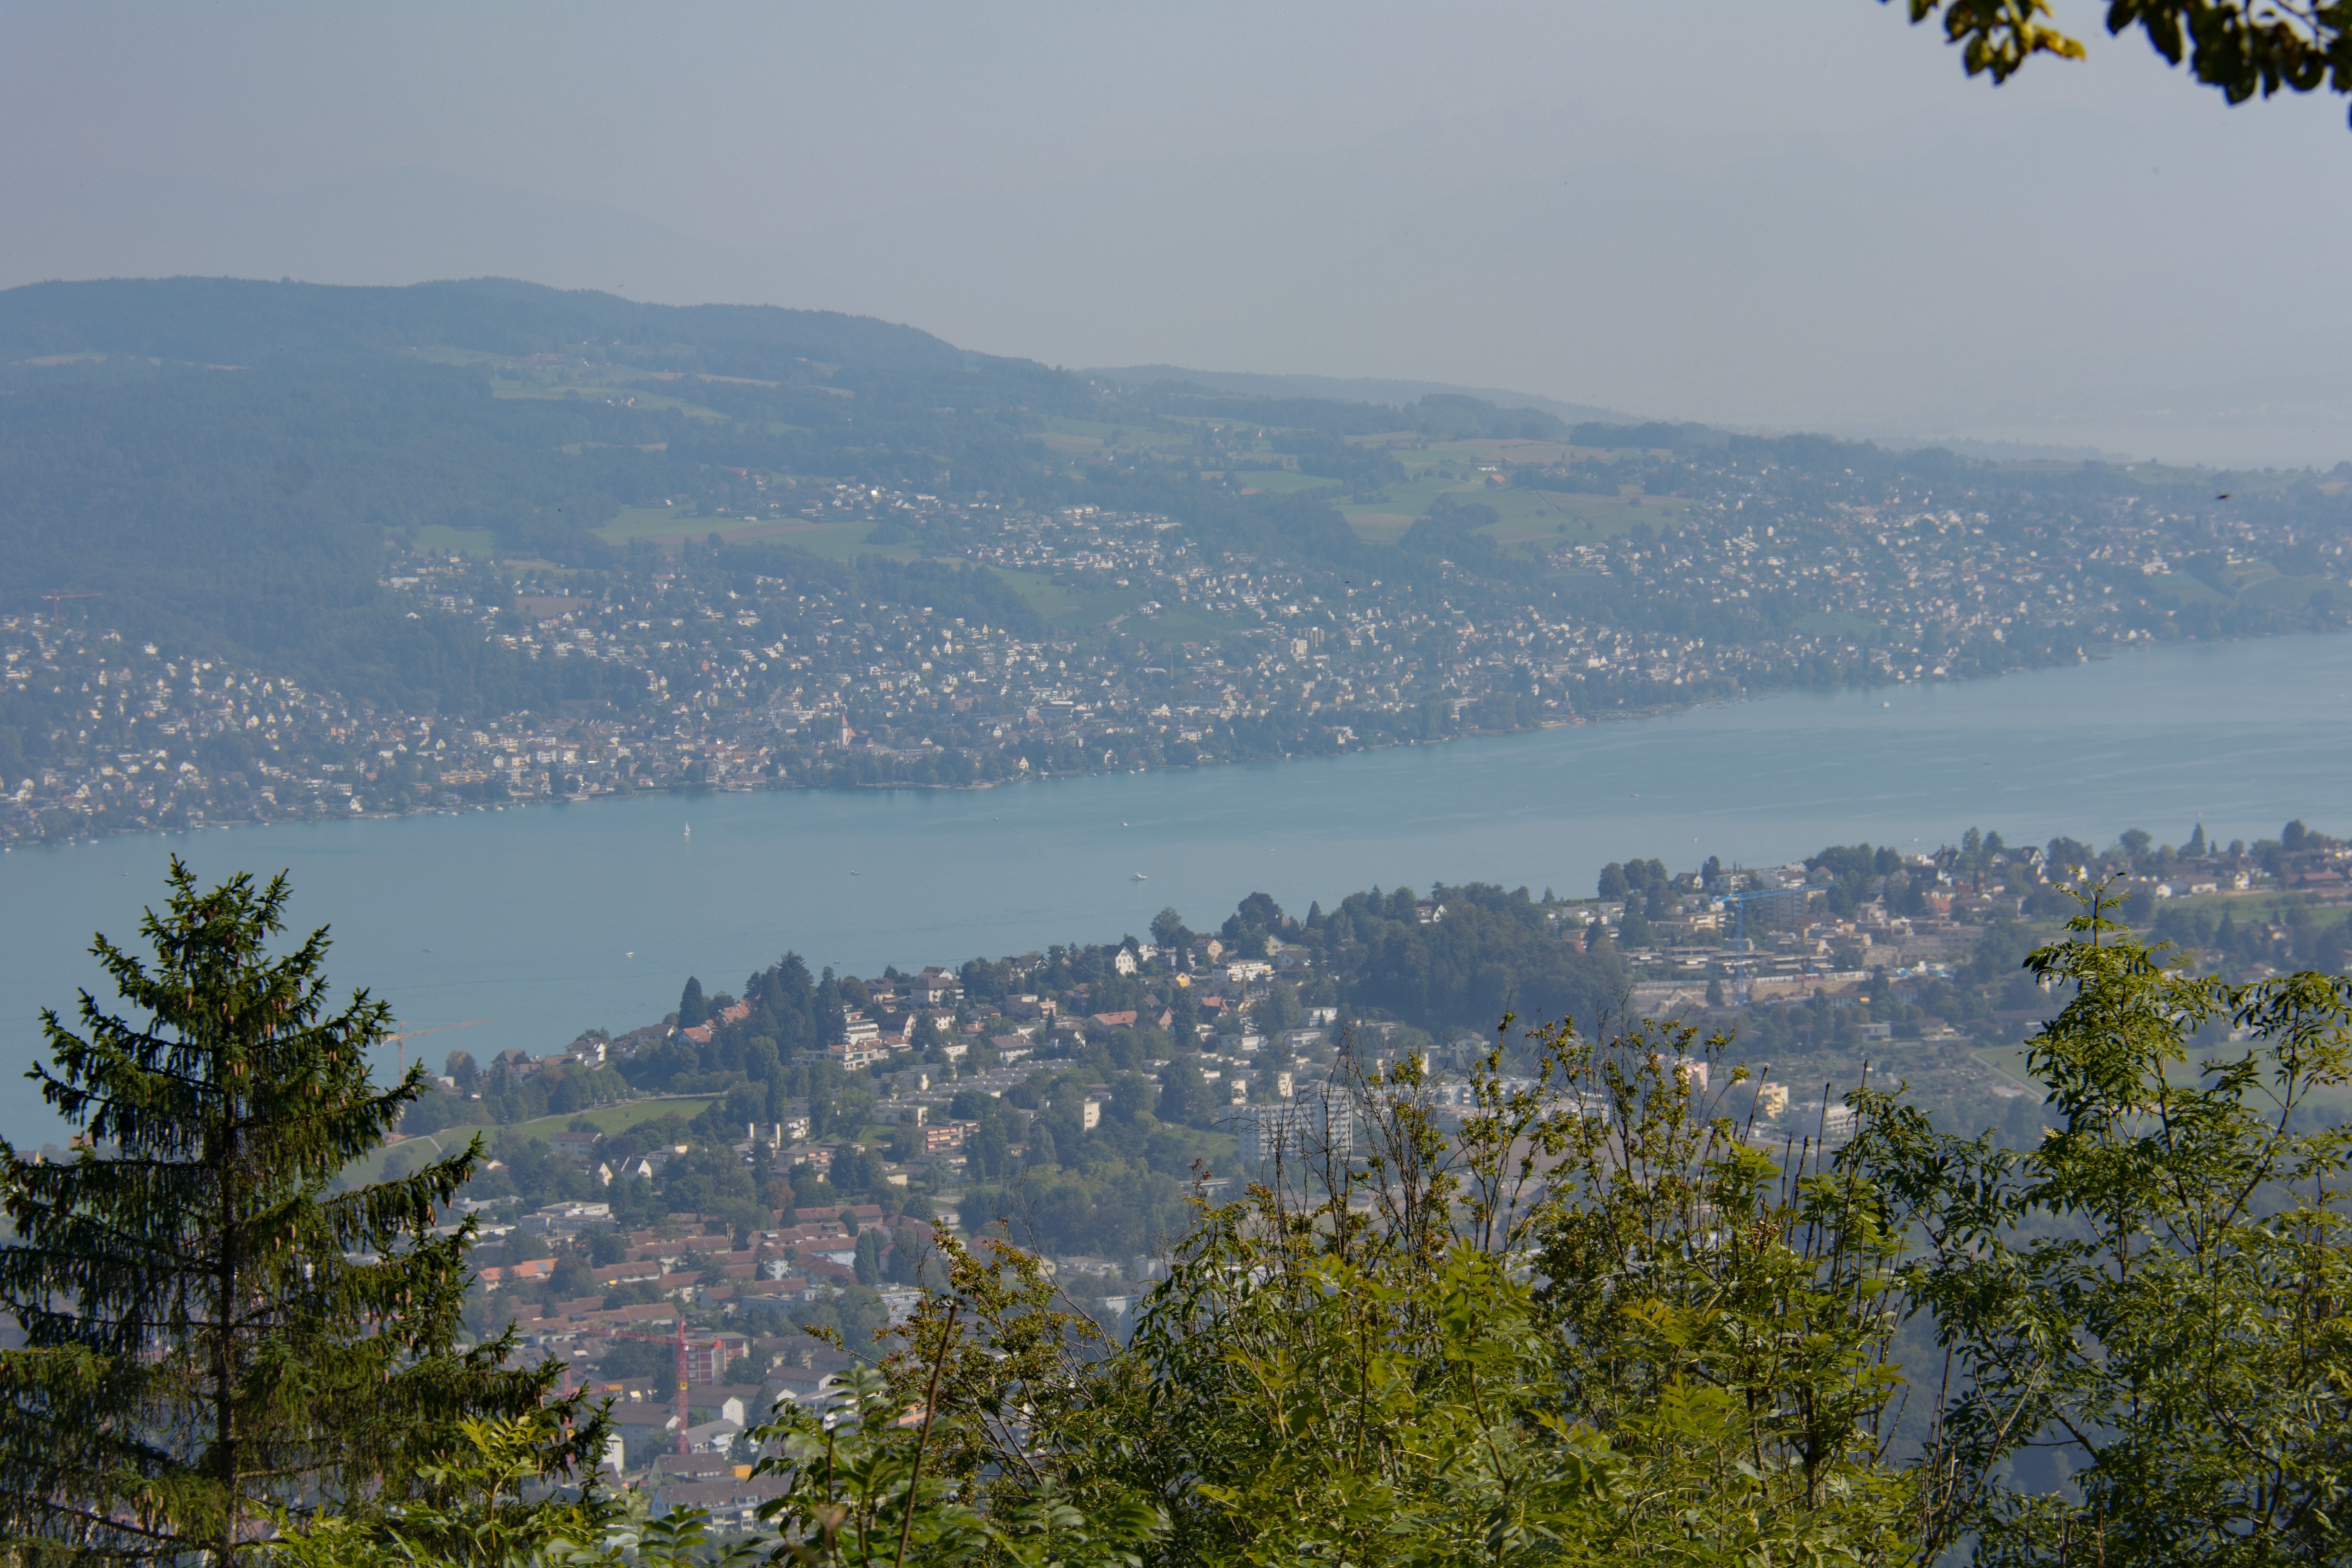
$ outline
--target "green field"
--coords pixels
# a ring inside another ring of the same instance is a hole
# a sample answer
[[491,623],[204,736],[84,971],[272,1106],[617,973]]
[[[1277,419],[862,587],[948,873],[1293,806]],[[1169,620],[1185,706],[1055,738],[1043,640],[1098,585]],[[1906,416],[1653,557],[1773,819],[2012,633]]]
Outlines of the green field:
[[1193,438],[1189,432],[1159,430],[1146,426],[1122,425],[1052,416],[1044,419],[1040,438],[1050,450],[1067,453],[1100,450],[1107,446],[1130,448],[1185,445]]
[[2238,597],[2242,602],[2266,608],[2294,609],[2306,605],[2313,594],[2336,589],[2340,586],[2323,578],[2288,577],[2264,566],[2261,570],[2267,575],[2252,575],[2240,583]]
[[1082,601],[1080,596],[1055,582],[1045,575],[999,569],[997,573],[1051,627],[1078,614]]
[[414,548],[421,552],[439,554],[457,553],[476,557],[488,557],[494,552],[494,534],[488,529],[459,530],[442,523],[421,527],[415,533]]
[[1150,595],[1140,590],[1108,590],[1097,592],[1078,592],[1041,575],[1002,570],[998,573],[1035,611],[1050,630],[1062,631],[1097,625],[1145,601]]
[[840,559],[860,555],[878,555],[904,560],[916,559],[921,552],[919,544],[877,545],[866,540],[875,525],[870,520],[814,521],[800,517],[681,517],[675,509],[660,507],[631,507],[595,530],[599,538],[612,544],[641,539],[664,545],[703,540],[714,532],[730,542],[775,541],[824,558]]
[[1504,488],[1451,481],[1433,473],[1406,483],[1385,487],[1382,500],[1344,504],[1339,508],[1359,536],[1374,542],[1393,542],[1418,518],[1427,514],[1441,494],[1453,497],[1458,504],[1483,504],[1496,512],[1499,521],[1482,530],[1505,548],[1532,541],[1585,542],[1626,532],[1643,522],[1655,528],[1679,525],[1688,517],[1692,504],[1681,499],[1570,495],[1517,487]]
[[598,537],[611,543],[624,543],[635,538],[674,543],[688,539],[701,539],[714,532],[730,538],[758,535],[780,535],[808,531],[820,526],[796,518],[772,518],[747,520],[740,517],[685,517],[673,507],[625,507],[614,517],[596,529]]
[[879,556],[900,560],[913,560],[922,554],[920,544],[912,541],[887,546],[868,541],[875,524],[863,519],[814,525],[806,532],[786,536],[784,542],[812,554],[838,560],[863,555]]
[[[1496,511],[1498,522],[1483,530],[1502,548],[1562,541],[1585,542],[1628,531],[1641,523],[1656,528],[1681,525],[1690,517],[1691,502],[1671,497],[1576,495],[1543,490],[1527,485],[1496,486],[1487,480],[1485,471],[1512,465],[1559,463],[1591,452],[1559,442],[1493,439],[1394,447],[1391,453],[1407,470],[1408,478],[1383,487],[1377,499],[1344,502],[1339,508],[1359,536],[1372,542],[1393,542],[1444,497],[1458,504],[1482,504]],[[1246,470],[1234,473],[1237,482],[1256,483],[1256,475]]]
[[1978,1048],[1970,1054],[1994,1071],[2001,1082],[2030,1086],[2034,1082],[2027,1069],[2027,1051],[2021,1044]]
[[492,377],[491,391],[494,398],[583,402],[625,401],[638,411],[673,411],[693,417],[727,423],[728,416],[706,406],[632,385],[616,384],[568,386],[496,376]]
[[1654,528],[1682,525],[1689,517],[1693,505],[1687,500],[1650,497],[1617,497],[1528,491],[1522,493],[1539,502],[1555,521],[1569,521],[1572,537],[1580,527],[1589,528],[1588,538],[1624,533],[1643,523]]
[[1347,507],[1340,508],[1354,532],[1370,542],[1392,543],[1403,534],[1418,517],[1418,514],[1408,514],[1392,509],[1387,503],[1376,506]]
[[1400,451],[1396,455],[1410,466],[1418,459],[1474,466],[1500,464],[1527,465],[1530,464],[1557,465],[1594,450],[1576,447],[1561,442],[1498,438],[1442,443]]
[[1287,495],[1319,489],[1339,489],[1343,482],[1327,476],[1297,473],[1285,469],[1237,469],[1229,472],[1230,480],[1238,486],[1268,494]]

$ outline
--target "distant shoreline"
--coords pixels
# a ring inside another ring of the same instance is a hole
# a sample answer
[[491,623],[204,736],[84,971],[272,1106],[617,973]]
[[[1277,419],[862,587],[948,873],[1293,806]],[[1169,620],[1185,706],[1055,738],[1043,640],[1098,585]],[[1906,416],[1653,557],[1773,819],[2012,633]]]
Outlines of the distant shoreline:
[[1331,760],[1410,747],[1496,740],[1549,730],[1658,719],[1801,695],[1982,684],[2043,671],[2084,666],[2144,651],[2225,645],[2296,636],[2326,637],[2342,634],[2331,632],[2256,632],[2247,636],[2086,645],[2075,659],[2026,665],[1988,675],[1950,675],[1822,686],[1791,686],[1634,709],[1610,710],[1544,721],[1521,728],[1372,743],[1329,754],[1176,764],[1126,769],[1097,769],[955,784],[891,781],[842,784],[767,782],[735,785],[688,784],[565,797],[517,798],[506,801],[422,806],[404,811],[376,811],[116,830],[32,843],[0,846],[0,851],[66,848],[103,839],[175,836],[216,831],[312,825],[333,821],[389,821],[425,816],[456,816],[648,799],[768,793],[824,794],[970,792],[1129,774],[1192,772],[1232,767],[1272,767],[1302,760]]

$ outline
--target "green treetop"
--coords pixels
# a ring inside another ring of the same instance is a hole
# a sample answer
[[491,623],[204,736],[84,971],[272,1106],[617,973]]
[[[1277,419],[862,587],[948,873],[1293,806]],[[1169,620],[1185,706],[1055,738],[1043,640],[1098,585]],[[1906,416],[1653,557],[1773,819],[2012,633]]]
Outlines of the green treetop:
[[47,1163],[0,1142],[0,1199],[14,1237],[0,1251],[0,1305],[23,1325],[26,1347],[0,1354],[0,1534],[75,1561],[237,1560],[264,1542],[273,1515],[347,1508],[362,1490],[378,1500],[429,1493],[441,1457],[462,1447],[461,1421],[538,1412],[551,1436],[536,1459],[544,1471],[565,1469],[601,1431],[570,1405],[541,1410],[559,1364],[508,1369],[512,1337],[457,1349],[472,1224],[438,1235],[437,1214],[468,1179],[479,1145],[392,1181],[331,1192],[337,1176],[381,1144],[427,1082],[420,1067],[387,1089],[370,1082],[368,1053],[386,1037],[390,1009],[361,990],[331,1013],[320,930],[282,958],[268,954],[289,891],[282,875],[259,890],[243,874],[207,891],[174,859],[166,909],[142,923],[153,956],[140,958],[99,936],[93,947],[125,1004],[118,1014],[82,993],[78,1032],[47,1010],[42,1019],[54,1063],[31,1070],[44,1097],[77,1131],[72,1159]]

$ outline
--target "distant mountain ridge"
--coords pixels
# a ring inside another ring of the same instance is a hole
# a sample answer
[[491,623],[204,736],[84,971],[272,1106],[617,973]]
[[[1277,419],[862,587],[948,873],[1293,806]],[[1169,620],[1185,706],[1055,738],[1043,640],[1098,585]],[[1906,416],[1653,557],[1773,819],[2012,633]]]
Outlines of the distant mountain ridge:
[[866,317],[765,306],[647,304],[593,290],[562,290],[513,279],[482,278],[391,287],[343,286],[206,277],[39,283],[0,291],[0,363],[96,353],[138,355],[196,364],[274,363],[372,357],[432,347],[456,347],[504,356],[559,351],[584,343],[691,347],[699,351],[703,372],[786,379],[803,363],[855,364],[862,370],[948,371],[982,367],[1016,367],[1049,379],[1062,375],[1029,361],[968,352],[918,329]]
[[1163,382],[1188,382],[1209,390],[1239,395],[1289,399],[1312,399],[1404,406],[1426,396],[1468,396],[1503,407],[1530,409],[1550,413],[1570,423],[1638,424],[1645,418],[1601,406],[1563,401],[1538,394],[1506,389],[1476,388],[1430,381],[1207,371],[1161,364],[1086,369],[1079,375],[1130,388]]

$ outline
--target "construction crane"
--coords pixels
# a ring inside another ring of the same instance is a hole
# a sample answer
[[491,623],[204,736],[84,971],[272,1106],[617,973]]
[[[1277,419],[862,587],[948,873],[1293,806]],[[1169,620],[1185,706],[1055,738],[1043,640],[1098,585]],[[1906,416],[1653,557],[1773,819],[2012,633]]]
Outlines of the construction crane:
[[40,599],[48,602],[51,622],[57,625],[60,601],[101,596],[101,591],[54,591],[38,595]]
[[435,1034],[484,1025],[491,1020],[478,1019],[447,1025],[393,1034],[386,1037],[396,1044],[399,1050],[399,1075],[405,1076],[405,1040]]
[[[689,1422],[688,1382],[689,1376],[689,1347],[684,1317],[681,1313],[675,1321],[675,1334],[658,1334],[632,1331],[607,1331],[604,1337],[670,1343],[674,1348],[676,1382],[674,1412],[677,1427],[674,1453],[683,1457],[689,1451],[687,1432]],[[723,1354],[723,1342],[715,1339],[711,1342],[713,1375],[716,1378],[719,1354]]]

